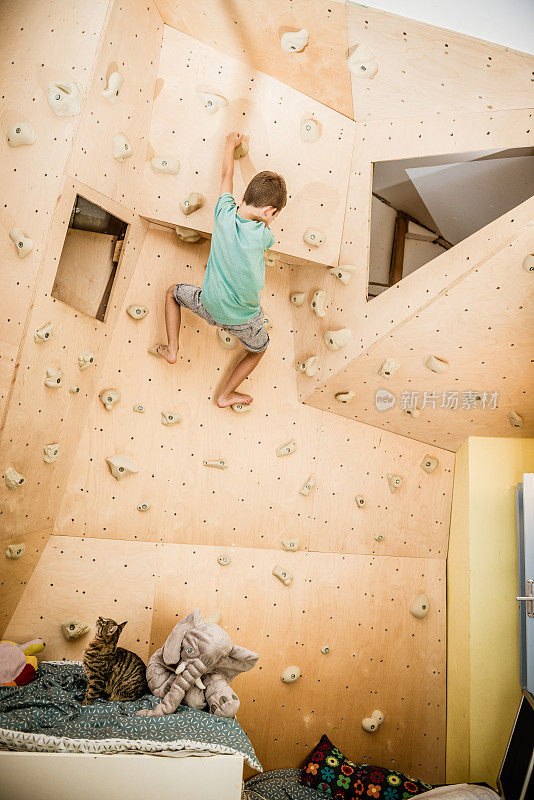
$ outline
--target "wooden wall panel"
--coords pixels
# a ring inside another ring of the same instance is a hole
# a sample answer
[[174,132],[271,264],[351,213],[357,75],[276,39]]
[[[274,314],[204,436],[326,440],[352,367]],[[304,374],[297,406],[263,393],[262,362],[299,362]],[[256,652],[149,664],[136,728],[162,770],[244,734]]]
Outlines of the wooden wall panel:
[[[344,3],[337,0],[330,2],[326,0],[276,0],[266,5],[262,0],[233,0],[230,4],[224,0],[209,0],[199,3],[188,0],[155,0],[165,23],[274,78],[348,117],[352,117],[352,100],[350,74],[346,66],[347,34]],[[280,36],[287,31],[295,31],[304,28],[309,31],[309,45],[300,53],[285,53],[280,46]]]
[[[3,638],[5,630],[11,617],[14,612],[41,557],[51,534],[51,528],[43,531],[31,533],[18,538],[14,536],[2,543],[2,548],[4,552],[0,552],[0,559],[2,559],[2,567],[0,571],[0,638]],[[6,559],[4,553],[7,545],[24,543],[27,547],[22,557],[18,559]],[[28,641],[31,637],[23,641]]]
[[[183,225],[207,232],[213,229],[213,210],[219,194],[221,165],[227,131],[238,130],[250,137],[250,153],[236,163],[234,190],[235,198],[240,200],[247,184],[256,173],[265,170],[280,172],[286,180],[288,191],[288,205],[270,227],[277,241],[273,250],[327,264],[337,264],[339,252],[353,139],[354,123],[350,120],[264,74],[167,26],[165,32],[158,75],[163,85],[155,99],[150,129],[150,146],[144,173],[141,213],[151,220]],[[306,114],[314,114],[322,129],[321,137],[316,143],[301,142],[300,125]],[[177,176],[154,172],[148,159],[154,154],[159,157],[175,158],[182,163]],[[229,105],[211,115],[204,112],[199,90],[217,93],[229,100]],[[185,217],[178,204],[192,192],[200,192],[204,198],[204,207]],[[316,227],[328,237],[320,248],[310,248],[301,238],[308,227]]]

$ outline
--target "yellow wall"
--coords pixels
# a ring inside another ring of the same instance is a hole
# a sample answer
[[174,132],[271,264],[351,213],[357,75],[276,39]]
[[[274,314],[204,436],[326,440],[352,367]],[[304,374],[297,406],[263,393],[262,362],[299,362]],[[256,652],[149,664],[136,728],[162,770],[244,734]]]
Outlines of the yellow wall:
[[518,655],[517,590],[517,566],[515,488],[523,473],[534,470],[534,440],[522,439],[471,438],[458,450],[454,485],[448,565],[448,675],[447,782],[486,781],[494,786],[520,696]]

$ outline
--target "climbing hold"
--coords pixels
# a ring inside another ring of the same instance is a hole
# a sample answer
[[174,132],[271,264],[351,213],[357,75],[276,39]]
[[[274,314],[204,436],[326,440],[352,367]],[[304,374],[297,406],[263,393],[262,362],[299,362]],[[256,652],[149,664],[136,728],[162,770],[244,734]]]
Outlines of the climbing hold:
[[48,322],[41,328],[34,333],[34,340],[36,343],[40,343],[48,341],[51,337],[53,335],[54,327],[52,322]]
[[430,602],[427,596],[422,594],[414,598],[410,606],[410,613],[417,618],[421,619],[425,617],[428,613],[430,608]]
[[273,323],[270,317],[268,316],[264,316],[264,321],[263,319],[264,326],[266,330],[269,330],[273,328]]
[[52,82],[48,85],[47,92],[48,103],[53,111],[57,116],[71,116],[79,114],[81,110],[82,100],[83,88],[79,83],[67,81],[65,82]]
[[438,467],[439,463],[438,459],[428,454],[426,454],[423,459],[420,465],[421,469],[430,474]]
[[232,350],[238,345],[239,341],[237,337],[227,331],[218,328],[216,333],[219,342],[225,349]]
[[133,406],[133,411],[137,413],[145,413],[145,407],[141,404],[137,404]]
[[232,559],[229,555],[225,554],[220,554],[217,558],[217,562],[222,566],[226,566],[230,564]]
[[130,317],[135,320],[139,320],[144,318],[149,312],[149,309],[143,306],[136,305],[132,305],[127,308],[127,312]]
[[180,163],[178,160],[170,158],[159,158],[155,157],[151,159],[151,165],[153,172],[177,175],[180,169]]
[[28,237],[24,233],[20,228],[14,228],[9,231],[9,237],[14,243],[20,258],[23,258],[29,254],[33,249],[33,241]]
[[285,683],[293,683],[297,681],[301,676],[301,672],[299,666],[289,666],[284,669],[281,674],[281,681]]
[[372,712],[371,716],[362,720],[362,725],[363,729],[373,734],[384,721],[384,714],[380,710],[376,710]]
[[341,265],[337,267],[333,267],[329,269],[330,274],[334,276],[340,280],[343,284],[347,285],[350,281],[353,274],[356,270],[356,267],[351,265]]
[[320,649],[321,653],[326,654],[330,654],[331,650],[329,645],[327,644],[323,644]]
[[151,505],[147,502],[144,502],[137,505],[137,507],[138,511],[143,512],[144,512],[150,509]]
[[318,318],[324,318],[326,314],[325,302],[326,300],[326,292],[323,290],[317,290],[313,296],[311,303],[311,308]]
[[86,351],[79,354],[78,357],[78,365],[81,372],[85,370],[96,363],[94,358],[96,358],[94,353],[90,351]]
[[193,229],[188,228],[180,226],[175,226],[175,230],[179,239],[188,243],[196,243],[202,240],[203,238],[201,234]]
[[62,379],[63,375],[62,370],[53,368],[51,369],[47,369],[46,373],[46,377],[44,383],[47,387],[52,388],[58,388],[62,386]]
[[285,456],[291,454],[296,451],[297,447],[295,440],[293,438],[287,442],[279,446],[276,450],[276,455],[279,457]]
[[392,376],[394,372],[400,368],[401,364],[400,362],[393,358],[386,358],[382,363],[377,373],[383,377],[388,378]]
[[510,423],[513,428],[519,429],[523,427],[524,423],[523,417],[512,409],[508,414],[508,418]]
[[415,404],[413,407],[404,409],[405,413],[413,418],[418,418],[420,415],[420,411]]
[[305,292],[295,292],[290,295],[290,300],[293,305],[297,307],[301,307],[305,301]]
[[449,370],[449,364],[446,360],[430,354],[425,362],[425,366],[430,370],[436,373],[443,373]]
[[5,481],[8,489],[13,490],[18,488],[25,483],[26,479],[13,468],[9,467],[5,472]]
[[158,358],[163,358],[159,352],[158,351],[158,347],[162,347],[164,345],[155,345],[147,349],[147,352]]
[[104,406],[107,411],[111,411],[115,405],[119,402],[121,398],[121,392],[117,389],[106,389],[100,393],[100,399]]
[[364,508],[366,505],[366,501],[364,497],[359,495],[358,494],[355,498],[358,508]]
[[378,542],[383,541],[384,539],[384,535],[382,534],[374,534],[374,536],[373,538]]
[[355,77],[362,78],[371,78],[377,73],[378,69],[374,55],[367,45],[359,43],[347,61],[349,69]]
[[388,473],[387,477],[389,486],[391,493],[396,492],[401,486],[403,481],[403,477],[399,475],[395,474]]
[[281,35],[281,46],[284,51],[290,53],[300,52],[307,46],[309,39],[309,35],[307,29],[302,29],[292,32],[286,32]]
[[335,394],[335,399],[339,402],[344,404],[348,403],[355,397],[355,393],[351,391],[346,392],[340,392]]
[[114,158],[119,162],[122,163],[132,156],[133,150],[129,141],[124,133],[118,133],[114,135],[112,145]]
[[108,79],[106,88],[101,91],[102,96],[115,105],[118,99],[120,90],[123,83],[123,77],[120,73],[115,71],[110,74]]
[[126,456],[117,455],[106,459],[112,475],[117,481],[128,475],[138,472],[138,468],[134,461],[130,457]]
[[22,543],[17,544],[12,544],[7,546],[6,553],[6,558],[15,560],[21,558],[24,553],[26,548],[26,544]]
[[76,616],[74,616],[61,623],[61,631],[66,640],[71,640],[76,639],[89,632],[91,627]]
[[266,250],[264,257],[265,266],[270,267],[275,267],[277,262],[276,263],[276,259],[275,255],[267,251]]
[[321,135],[321,127],[318,121],[312,116],[308,116],[301,121],[300,132],[300,137],[303,142],[312,143],[318,141]]
[[203,198],[201,194],[197,193],[190,193],[187,198],[186,198],[180,202],[180,209],[184,215],[188,215],[199,209],[203,204]]
[[304,496],[308,496],[316,484],[315,476],[310,475],[305,483],[298,492]]
[[162,425],[168,426],[176,424],[180,422],[182,418],[181,414],[177,412],[165,412],[161,411],[161,421]]
[[251,410],[251,405],[249,404],[237,403],[231,405],[232,410],[236,412],[237,413],[242,413],[247,412]]
[[300,548],[300,538],[294,539],[285,539],[281,540],[282,547],[286,551],[298,551]]
[[217,459],[215,460],[203,460],[203,464],[204,466],[218,469],[223,470],[228,467],[228,463],[223,459]]
[[272,573],[283,585],[288,586],[290,585],[293,579],[293,575],[289,572],[277,564],[275,567],[273,567]]
[[298,363],[296,367],[297,371],[304,372],[307,376],[313,377],[316,372],[319,359],[317,356],[310,356],[306,361],[302,363]]
[[327,331],[323,337],[326,345],[331,351],[336,351],[346,346],[351,337],[351,330],[344,328],[336,331]]
[[69,389],[69,393],[72,394],[78,394],[80,390],[78,386],[71,386]]
[[43,451],[44,451],[43,460],[48,463],[51,463],[57,460],[59,453],[59,444],[49,444],[44,446]]
[[234,152],[233,156],[235,160],[241,159],[248,154],[249,150],[249,146],[248,142],[242,139],[240,143],[234,148]]
[[311,247],[320,247],[326,239],[326,235],[320,231],[314,228],[308,228],[303,235],[304,242]]
[[11,147],[15,147],[23,145],[31,145],[35,143],[36,139],[36,134],[32,125],[27,122],[16,123],[8,132],[7,137],[7,142]]
[[227,106],[229,101],[223,96],[219,94],[205,91],[197,91],[203,105],[204,110],[210,115],[217,113],[217,111]]
[[523,269],[528,272],[534,272],[534,254],[528,254],[523,261],[522,264]]

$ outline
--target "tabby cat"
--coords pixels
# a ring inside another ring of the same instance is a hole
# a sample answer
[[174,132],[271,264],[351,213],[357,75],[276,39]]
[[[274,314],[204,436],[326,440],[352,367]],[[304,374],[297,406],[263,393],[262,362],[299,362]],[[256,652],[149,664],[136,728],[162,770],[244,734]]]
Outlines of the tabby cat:
[[83,665],[87,680],[86,694],[81,704],[92,704],[98,697],[113,701],[134,700],[149,692],[146,677],[146,666],[137,654],[117,646],[118,639],[126,623],[117,624],[114,620],[99,617],[96,624],[96,636],[89,644],[83,655]]

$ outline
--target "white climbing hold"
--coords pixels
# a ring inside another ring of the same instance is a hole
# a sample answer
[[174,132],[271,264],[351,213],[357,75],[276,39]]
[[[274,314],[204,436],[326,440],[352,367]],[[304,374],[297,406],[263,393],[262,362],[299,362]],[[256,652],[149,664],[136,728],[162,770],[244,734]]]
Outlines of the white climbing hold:
[[146,307],[138,305],[132,305],[127,308],[127,312],[130,317],[135,320],[141,320],[149,313],[149,309]]
[[530,272],[534,272],[534,254],[528,254],[524,259],[522,263],[522,266],[525,271]]
[[309,227],[304,233],[303,238],[305,243],[312,247],[317,248],[321,246],[326,239],[326,235],[317,229]]
[[326,654],[330,654],[331,650],[329,644],[323,644],[320,649],[321,653]]
[[508,419],[512,427],[518,429],[523,428],[524,422],[523,417],[512,409],[508,414]]
[[229,350],[233,350],[238,345],[239,341],[237,337],[225,330],[217,328],[217,337],[219,342],[225,349]]
[[290,300],[293,305],[297,307],[303,306],[305,299],[305,292],[295,292],[290,295]]
[[133,407],[133,411],[137,413],[145,413],[145,407],[141,404],[135,404]]
[[18,254],[21,259],[30,254],[34,245],[32,240],[24,234],[24,232],[19,228],[14,228],[9,231],[9,237],[14,243]]
[[5,472],[5,481],[8,489],[12,490],[17,489],[25,483],[26,479],[12,467],[9,467]]
[[116,404],[120,401],[121,397],[120,390],[116,389],[105,389],[100,394],[100,399],[104,406],[107,411],[111,411]]
[[386,358],[379,367],[378,374],[385,378],[389,378],[400,368],[401,364],[400,362],[393,358]]
[[364,497],[358,494],[355,498],[356,503],[359,509],[360,508],[364,508],[366,505],[366,501]]
[[443,373],[449,370],[449,364],[446,360],[430,354],[425,362],[425,366],[430,370],[436,373]]
[[233,156],[235,160],[239,160],[248,154],[249,150],[249,146],[248,142],[243,138],[240,143],[234,148]]
[[114,71],[109,76],[106,88],[101,91],[101,95],[109,101],[114,104],[118,101],[119,95],[123,82],[123,77],[120,72]]
[[298,363],[296,367],[297,371],[302,372],[311,377],[313,377],[316,373],[319,360],[318,356],[311,356],[304,362]]
[[316,484],[315,476],[310,475],[304,484],[299,491],[300,494],[304,496],[308,496]]
[[53,112],[58,116],[73,116],[80,113],[82,102],[83,88],[80,84],[75,82],[66,81],[64,82],[52,82],[48,85],[47,92],[47,96],[48,102]]
[[348,67],[352,74],[359,78],[371,78],[377,73],[378,67],[373,53],[367,45],[360,43],[355,49],[347,61]]
[[286,551],[292,551],[294,552],[300,550],[300,541],[299,537],[294,539],[285,539],[281,540],[282,548]]
[[404,411],[407,415],[412,417],[413,418],[418,418],[420,415],[420,411],[415,404],[411,407],[408,407],[404,409]]
[[348,265],[341,265],[337,267],[333,267],[329,269],[330,274],[337,278],[346,286],[350,281],[352,276],[356,270],[356,266]]
[[335,394],[335,399],[339,402],[345,404],[349,403],[355,396],[355,392],[349,391],[347,392],[340,392]]
[[66,640],[71,640],[76,639],[88,633],[91,629],[89,625],[81,620],[76,616],[74,616],[61,623],[61,631]]
[[384,540],[384,535],[382,534],[374,534],[373,538],[378,542],[380,542]]
[[46,370],[46,377],[44,383],[47,387],[52,388],[58,388],[63,385],[62,380],[63,376],[63,372],[59,369],[52,368]]
[[226,554],[220,554],[217,558],[217,562],[222,566],[226,566],[230,564],[232,560],[230,556]]
[[249,412],[252,408],[251,404],[237,403],[231,405],[232,410],[237,413],[242,413]]
[[8,145],[15,147],[23,145],[31,145],[35,143],[36,139],[36,134],[32,125],[28,122],[20,122],[10,128],[6,137]]
[[351,330],[349,329],[344,328],[334,331],[327,331],[323,337],[326,345],[331,351],[336,351],[346,346],[351,338]]
[[127,456],[116,455],[106,459],[112,475],[117,481],[129,475],[139,471],[137,466],[131,458]]
[[188,215],[192,213],[202,207],[203,203],[203,198],[201,194],[192,192],[184,199],[180,203],[180,209],[184,215]]
[[177,412],[165,412],[161,411],[161,424],[166,426],[170,426],[176,424],[180,422],[182,418],[181,414]]
[[44,455],[43,456],[43,460],[48,463],[52,463],[52,462],[56,461],[59,455],[59,444],[49,444],[44,446],[43,451]]
[[410,606],[410,613],[417,618],[421,619],[425,617],[428,613],[430,608],[430,602],[427,596],[423,594],[421,594],[415,597]]
[[286,456],[295,452],[297,448],[296,441],[292,439],[287,442],[277,447],[275,452],[278,457]]
[[16,560],[22,557],[26,549],[26,543],[20,543],[18,544],[11,544],[7,546],[5,556],[6,554],[6,558]]
[[281,36],[281,46],[284,51],[290,53],[300,52],[307,46],[309,39],[309,35],[307,29],[301,29],[297,31],[284,32]]
[[203,239],[202,235],[196,230],[185,227],[179,226],[175,226],[175,230],[177,235],[180,240],[189,243],[197,243]]
[[118,162],[122,163],[132,156],[133,152],[132,146],[124,133],[121,132],[114,135],[112,142],[113,156]]
[[54,327],[52,322],[48,322],[41,328],[34,333],[34,341],[37,343],[42,343],[48,341],[51,337],[53,335]]
[[80,390],[78,386],[72,386],[70,387],[69,388],[69,393],[74,395],[79,393]]
[[80,371],[83,371],[96,364],[95,358],[96,358],[94,353],[90,351],[86,351],[78,354],[78,364]]
[[167,157],[155,157],[151,159],[151,165],[153,172],[176,175],[180,172],[180,162],[175,159]]
[[325,305],[326,299],[326,292],[323,290],[317,290],[314,294],[311,303],[311,309],[313,310],[317,317],[322,318],[326,317],[326,309]]
[[272,319],[268,316],[264,316],[264,321],[263,319],[264,326],[266,330],[269,330],[273,328],[273,324]]
[[290,585],[293,579],[293,575],[288,571],[279,565],[275,565],[272,570],[272,573],[283,585],[288,586]]
[[362,728],[370,733],[374,733],[383,722],[384,720],[384,714],[380,710],[376,710],[372,712],[371,716],[362,720]]
[[403,477],[397,474],[388,473],[387,477],[388,483],[391,493],[396,492],[402,485]]
[[438,459],[428,454],[426,454],[420,464],[421,469],[430,474],[435,471],[439,464]]
[[141,512],[145,512],[149,510],[151,506],[152,505],[148,502],[144,502],[137,505],[137,510]]
[[223,459],[216,459],[214,460],[203,460],[203,464],[204,466],[218,469],[223,470],[228,467],[228,463]]
[[297,681],[301,676],[301,672],[299,666],[289,666],[284,669],[281,674],[281,681],[285,683],[293,683]]
[[211,92],[198,90],[200,91],[197,92],[205,110],[210,116],[216,113],[221,109],[228,105],[228,100],[223,96],[219,94]]
[[321,127],[318,121],[313,116],[309,116],[301,122],[300,131],[300,137],[303,142],[310,143],[314,143],[320,139],[321,133]]

